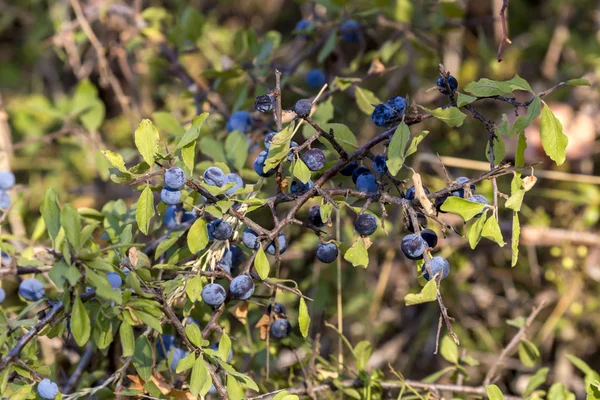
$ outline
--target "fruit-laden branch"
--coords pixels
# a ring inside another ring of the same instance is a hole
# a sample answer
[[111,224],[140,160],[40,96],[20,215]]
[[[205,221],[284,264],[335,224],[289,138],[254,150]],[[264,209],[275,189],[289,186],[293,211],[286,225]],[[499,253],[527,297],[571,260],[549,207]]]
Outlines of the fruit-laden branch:
[[[406,380],[403,382],[380,382],[376,384],[387,392],[395,392],[407,387],[424,390],[436,393],[441,392],[461,393],[487,397],[487,392],[485,386],[469,386],[449,384],[433,384],[410,380]],[[331,382],[318,385],[312,387],[311,392],[316,394],[322,392],[336,392],[340,387],[347,388],[361,388],[366,385],[360,380],[349,380],[343,381],[336,385]],[[306,385],[285,389],[291,395],[304,395],[308,393]],[[275,398],[282,390],[276,391],[249,398],[248,400],[266,400]],[[515,396],[504,395],[504,400],[523,400],[521,397]]]

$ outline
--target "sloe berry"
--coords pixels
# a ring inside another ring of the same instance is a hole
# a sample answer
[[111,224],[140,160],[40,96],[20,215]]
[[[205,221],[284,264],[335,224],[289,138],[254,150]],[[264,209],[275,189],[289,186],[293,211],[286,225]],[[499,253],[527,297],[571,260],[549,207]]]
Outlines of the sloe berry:
[[[441,280],[447,277],[450,271],[450,266],[447,260],[440,256],[435,256],[430,261],[430,265],[434,276],[441,273]],[[423,264],[422,269],[423,276],[426,280],[430,280],[429,274],[427,272],[425,263]]]
[[292,162],[294,159],[295,151],[291,150],[293,148],[298,147],[298,145],[296,142],[292,141],[291,141],[289,146],[290,148],[290,150],[287,155],[287,160],[288,162]]
[[372,113],[371,117],[376,126],[382,127],[386,127],[391,125],[396,115],[394,108],[387,104],[379,104],[375,106],[375,107]]
[[35,278],[29,278],[22,281],[19,286],[19,293],[25,300],[32,301],[37,301],[44,297],[45,291],[43,283]]
[[223,172],[220,168],[216,167],[210,167],[204,171],[203,176],[204,181],[207,185],[219,187],[222,187],[225,181],[225,176]]
[[164,177],[164,181],[166,186],[173,190],[177,190],[182,188],[185,184],[186,176],[184,172],[181,168],[177,167],[172,167],[165,172]]
[[273,99],[270,95],[266,94],[267,95],[263,95],[256,97],[255,104],[255,109],[260,112],[263,113],[267,113],[271,111],[272,111],[273,105]]
[[203,302],[212,307],[217,307],[221,305],[225,301],[226,297],[226,291],[220,284],[212,283],[203,287],[201,295]]
[[367,236],[370,235],[376,231],[378,224],[376,217],[372,215],[367,213],[363,213],[358,216],[355,221],[354,226],[355,229],[359,234]]
[[273,138],[277,133],[278,132],[271,132],[267,134],[264,139],[264,145],[266,149],[269,149],[270,147],[271,142]]
[[[175,345],[176,339],[174,335],[170,334],[163,334],[160,339],[156,341],[157,354],[159,358],[164,358],[166,353],[167,355],[170,351]],[[164,345],[164,349],[167,353],[163,352],[163,343]],[[162,342],[161,344],[161,340],[162,338]]]
[[242,235],[242,243],[247,247],[252,250],[254,250],[258,249],[259,245],[260,245],[258,241],[258,234],[253,230],[247,227],[243,232]]
[[277,339],[282,339],[286,337],[290,334],[292,329],[290,324],[287,319],[278,319],[272,323],[270,329],[270,335]]
[[[450,75],[448,77],[448,84],[447,86],[445,81],[444,76],[440,75],[437,81],[437,85],[440,89],[440,92],[445,95],[450,95],[448,94],[453,93],[457,90],[458,86],[458,82],[456,78],[454,76]],[[448,90],[448,85],[450,90],[449,92]]]
[[244,183],[242,179],[238,174],[234,173],[229,173],[224,175],[224,185],[230,182],[236,183],[234,184],[236,185],[230,188],[225,191],[225,194],[230,195],[234,194],[234,193],[239,190],[244,188]]
[[163,202],[168,205],[175,205],[181,202],[181,192],[178,190],[172,190],[167,187],[164,187],[161,191],[160,197]]
[[226,129],[230,132],[236,130],[244,134],[249,132],[252,128],[252,120],[250,114],[246,111],[237,111],[232,114],[227,123]]
[[423,238],[419,235],[415,234],[410,234],[402,237],[401,248],[402,251],[406,257],[412,260],[417,260],[423,258],[423,254],[427,246],[427,244]]
[[112,288],[115,289],[119,289],[121,286],[123,282],[121,277],[118,273],[114,272],[109,272],[108,274],[107,272],[107,277]]
[[358,167],[358,162],[356,161],[352,161],[343,168],[340,170],[340,174],[344,176],[351,176],[355,169],[356,170]]
[[335,243],[321,243],[317,246],[316,255],[318,260],[324,263],[330,263],[336,260],[338,255],[338,248]]
[[372,173],[366,173],[359,176],[356,183],[357,189],[360,191],[371,193],[377,192],[378,187],[377,183],[376,178]]
[[325,165],[326,159],[325,155],[322,150],[315,148],[306,151],[302,156],[302,160],[307,166],[309,170],[313,171],[317,171],[322,169]]
[[322,221],[322,220],[320,212],[320,206],[317,205],[310,208],[308,212],[308,219],[309,223],[315,227],[322,227],[329,221]]
[[[463,187],[459,189],[451,192],[453,196],[463,198],[465,197],[465,191],[464,187]],[[459,184],[463,185],[467,183],[470,179],[466,177],[460,177],[456,179],[456,183]],[[469,187],[472,194],[476,193],[475,192],[475,185],[471,184]]]
[[171,361],[169,365],[171,370],[175,371],[180,360],[184,358],[189,355],[189,352],[181,348],[174,348],[172,351],[171,357]]
[[437,235],[433,230],[429,229],[422,229],[420,233],[421,237],[424,239],[427,244],[428,247],[434,249],[437,244],[438,240],[438,236]]
[[367,167],[361,166],[357,168],[352,172],[352,179],[355,184],[357,183],[357,180],[360,175],[368,173],[372,173],[371,172]]
[[297,32],[300,38],[301,37],[305,39],[309,39],[310,38],[310,34],[304,33],[298,33],[301,32],[305,32],[311,29],[313,25],[312,21],[311,21],[303,19],[298,21],[295,27],[296,34]]
[[[468,197],[468,201],[482,204],[483,205],[488,205],[489,203],[485,196],[478,194],[476,194],[469,198]],[[485,210],[485,207],[483,207],[481,212],[474,216],[476,217],[476,218],[481,216],[482,215],[484,210]]]
[[234,299],[242,300],[246,300],[250,298],[254,292],[255,286],[253,280],[249,276],[245,275],[239,275],[232,280],[230,284],[229,290],[231,295]]
[[15,178],[14,174],[10,171],[3,170],[5,171],[0,171],[0,189],[3,190],[7,190],[13,187],[15,183]]
[[3,190],[0,189],[0,209],[4,209],[5,210],[9,208],[11,204],[11,199],[7,191]]
[[381,155],[378,155],[373,158],[373,168],[376,172],[380,174],[384,174],[387,170],[387,160],[385,156]]
[[3,303],[6,298],[6,293],[3,288],[0,288],[0,304]]
[[[405,194],[404,198],[407,200],[415,200],[416,190],[414,186],[411,186],[405,193]],[[428,189],[424,186],[423,185],[423,189],[426,195],[429,195],[430,193],[429,189]]]
[[278,316],[283,317],[285,317],[286,314],[286,310],[284,306],[280,303],[278,302],[274,302],[276,303],[270,303],[267,307],[267,313],[273,313]]
[[359,22],[355,20],[346,20],[340,27],[340,32],[342,35],[342,39],[347,42],[356,42],[359,40],[359,36],[358,32],[360,28]]
[[[287,250],[287,240],[284,234],[283,233],[279,233],[277,238],[279,247],[279,253],[282,254]],[[275,245],[272,241],[267,247],[266,251],[268,254],[275,255],[276,252]]]
[[300,181],[296,179],[294,179],[291,184],[290,187],[290,193],[295,194],[301,194],[313,187],[313,181],[309,179],[307,183],[305,184]]
[[392,107],[395,111],[397,115],[401,117],[405,113],[406,109],[406,100],[404,97],[400,96],[394,96],[387,101],[386,104]]
[[265,150],[260,153],[257,157],[254,162],[254,169],[257,174],[262,177],[269,177],[276,173],[276,169],[274,168],[265,172],[264,169],[265,163],[268,157],[268,151]]
[[58,395],[59,391],[57,384],[47,378],[40,381],[37,387],[37,391],[40,397],[47,400],[53,400]]
[[216,219],[210,222],[213,227],[212,236],[217,240],[228,240],[233,234],[233,229],[230,224],[220,219]]
[[313,89],[319,89],[324,86],[327,81],[327,77],[323,71],[319,69],[311,69],[306,75],[306,82],[309,87]]
[[306,99],[301,99],[296,102],[294,110],[299,117],[305,117],[309,116],[310,112],[311,112],[312,104],[310,100]]

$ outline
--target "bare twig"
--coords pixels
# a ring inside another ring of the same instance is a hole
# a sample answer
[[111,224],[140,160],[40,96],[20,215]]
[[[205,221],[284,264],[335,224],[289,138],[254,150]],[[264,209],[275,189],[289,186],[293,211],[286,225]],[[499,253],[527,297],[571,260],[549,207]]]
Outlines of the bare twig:
[[505,13],[508,6],[509,0],[503,0],[502,6],[499,13],[500,17],[502,33],[502,38],[499,44],[497,54],[497,58],[498,62],[502,62],[502,52],[504,43],[512,43],[508,36],[507,28],[506,19]]

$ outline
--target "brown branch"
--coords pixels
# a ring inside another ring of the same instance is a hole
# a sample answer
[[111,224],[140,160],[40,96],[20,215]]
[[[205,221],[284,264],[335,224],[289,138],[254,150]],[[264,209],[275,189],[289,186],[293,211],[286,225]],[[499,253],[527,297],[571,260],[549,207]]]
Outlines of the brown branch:
[[498,49],[497,54],[497,58],[498,62],[502,62],[502,52],[504,43],[512,43],[508,36],[506,20],[505,12],[508,7],[509,0],[503,0],[502,6],[499,13],[500,17],[502,33],[502,37]]

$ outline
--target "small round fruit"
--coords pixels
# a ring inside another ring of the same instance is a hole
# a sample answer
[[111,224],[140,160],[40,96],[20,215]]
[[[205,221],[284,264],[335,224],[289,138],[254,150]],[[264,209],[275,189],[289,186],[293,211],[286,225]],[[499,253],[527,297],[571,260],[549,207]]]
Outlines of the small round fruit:
[[245,134],[251,131],[252,127],[252,120],[250,114],[246,111],[237,111],[232,114],[227,123],[226,127],[229,132],[234,131],[238,131]]
[[281,303],[277,302],[270,304],[267,307],[267,313],[273,313],[278,316],[283,317],[285,317],[286,313],[286,309],[285,308]]
[[[451,191],[452,196],[464,198],[466,193],[464,187],[463,187],[459,189],[452,192]],[[456,179],[456,183],[459,184],[463,185],[467,183],[470,179],[466,177],[460,177]],[[476,185],[473,184],[469,185],[469,187],[472,195],[475,193],[475,186]]]
[[375,107],[372,113],[371,117],[376,126],[382,127],[386,127],[392,124],[393,121],[396,116],[396,111],[390,105],[386,104],[379,104],[375,106]]
[[380,174],[384,174],[387,170],[387,161],[385,156],[381,155],[378,155],[373,158],[373,167],[374,171]]
[[239,275],[232,280],[230,284],[229,290],[231,295],[234,299],[243,300],[247,300],[253,295],[255,288],[254,282],[249,276],[245,275]]
[[244,187],[244,183],[242,179],[238,174],[234,173],[224,174],[224,185],[231,182],[235,183],[235,186],[233,186],[225,191],[225,194],[230,195],[234,194],[236,192]]
[[180,203],[181,201],[181,191],[177,190],[172,190],[167,187],[166,187],[161,190],[160,198],[161,196],[161,201],[168,205],[175,205]]
[[293,150],[291,149],[298,147],[298,145],[296,142],[292,141],[291,141],[289,146],[290,150],[289,150],[286,158],[288,162],[292,162],[295,158],[295,156],[296,152]]
[[10,206],[12,202],[10,196],[7,191],[3,190],[0,189],[0,209],[2,209],[7,210]]
[[422,229],[420,233],[421,236],[426,243],[429,248],[435,248],[438,242],[438,237],[436,233],[433,230],[429,229]]
[[401,249],[406,257],[412,260],[417,260],[423,258],[423,254],[427,246],[427,244],[421,236],[417,234],[410,234],[403,237],[401,244]]
[[206,184],[211,186],[222,187],[225,182],[225,175],[221,169],[217,167],[210,167],[204,171],[203,178]]
[[324,263],[330,263],[336,260],[338,256],[338,248],[335,243],[322,243],[317,246],[316,255],[318,260]]
[[[279,232],[278,236],[279,254],[283,254],[287,249],[287,240],[284,234]],[[273,241],[267,247],[266,252],[271,255],[275,255],[276,251],[275,245]]]
[[266,149],[269,149],[270,147],[271,142],[273,138],[277,133],[278,132],[271,132],[266,135],[263,142]]
[[259,245],[260,245],[258,241],[258,234],[254,231],[248,227],[243,231],[242,236],[242,243],[247,247],[252,250],[254,250],[258,249]]
[[340,174],[344,176],[352,176],[352,174],[358,167],[358,162],[356,161],[352,161],[343,168],[340,170]]
[[325,155],[322,150],[314,148],[306,151],[302,156],[302,160],[307,166],[309,170],[314,171],[318,171],[322,169],[325,165],[326,159]]
[[0,288],[0,304],[3,303],[6,298],[6,293],[3,288]]
[[[440,89],[440,92],[445,95],[450,95],[448,94],[453,93],[457,90],[458,86],[458,82],[457,80],[454,76],[450,75],[449,74],[447,81],[447,86],[445,81],[444,76],[440,75],[437,81],[437,85]],[[449,86],[450,92],[448,89]]]
[[[441,256],[437,256],[430,259],[430,264],[432,271],[433,275],[435,276],[441,273],[441,280],[447,277],[450,271],[450,266],[447,260]],[[430,280],[429,274],[427,273],[425,264],[423,264],[422,269],[423,276],[426,280]]]
[[268,155],[268,151],[265,150],[258,154],[258,155],[254,162],[253,166],[255,171],[259,176],[264,177],[269,177],[276,173],[276,169],[274,168],[265,172],[264,169],[266,159],[267,161]]
[[256,97],[255,104],[255,109],[260,112],[263,113],[271,112],[273,107],[273,98],[267,94]]
[[15,178],[14,174],[10,171],[0,171],[0,189],[3,190],[7,190],[13,187],[15,183]]
[[367,167],[361,166],[357,168],[352,172],[352,179],[355,184],[357,183],[357,181],[358,177],[362,175],[362,174],[371,173],[371,172]]
[[29,278],[22,281],[19,286],[19,293],[25,300],[32,301],[37,301],[43,298],[45,294],[45,290],[44,286],[42,282],[34,278]]
[[107,272],[107,277],[112,288],[115,289],[119,289],[122,285],[123,282],[121,277],[118,273],[114,272],[109,272],[108,274]]
[[272,323],[270,329],[270,335],[277,339],[282,339],[288,336],[291,332],[291,325],[287,319],[278,319]]
[[373,193],[377,192],[378,186],[376,178],[372,173],[366,173],[359,176],[356,183],[357,189],[364,192]]
[[298,21],[294,29],[299,36],[300,37],[307,40],[310,38],[310,33],[298,33],[301,32],[306,32],[312,29],[313,25],[313,22],[305,19],[303,19]]
[[184,358],[189,355],[189,352],[181,348],[174,348],[172,351],[171,357],[171,361],[169,365],[171,370],[175,371],[180,360]]
[[201,295],[203,302],[212,307],[218,307],[225,301],[226,297],[226,291],[220,284],[212,283],[203,287]]
[[176,205],[171,205],[169,206],[168,206],[163,217],[163,224],[164,224],[166,228],[171,230],[176,229],[178,225],[177,220],[177,213],[178,209]]
[[293,194],[302,194],[312,188],[314,184],[312,180],[309,179],[307,183],[305,184],[300,181],[296,179],[294,179],[291,184],[290,187],[290,193]]
[[323,227],[328,221],[323,222],[321,217],[320,210],[320,206],[314,206],[309,209],[308,214],[308,219],[309,223],[315,227]]
[[[157,354],[159,358],[166,358],[165,354],[168,354],[175,345],[176,339],[174,335],[170,334],[164,334],[156,341]],[[163,349],[163,344],[164,346],[164,352]]]
[[230,224],[220,219],[216,219],[211,222],[213,226],[212,235],[216,240],[227,240],[232,237],[233,233],[233,229]]
[[297,101],[295,105],[294,110],[298,116],[304,118],[304,117],[308,117],[310,113],[312,108],[312,104],[310,100],[306,99],[301,99]]
[[165,185],[171,189],[176,190],[180,189],[185,185],[186,176],[184,172],[181,168],[177,167],[172,167],[165,172],[164,177],[164,181]]
[[392,107],[395,111],[397,115],[397,116],[401,116],[405,113],[407,104],[405,98],[400,96],[396,96],[389,99],[386,104]]
[[40,381],[37,387],[37,391],[39,396],[43,399],[48,400],[53,400],[58,395],[59,391],[57,384],[47,378]]
[[[416,191],[415,187],[413,186],[411,186],[406,192],[404,198],[407,200],[413,200],[415,199]],[[426,195],[428,195],[431,193],[430,192],[424,185],[423,188]]]
[[376,231],[378,224],[376,217],[372,215],[367,213],[363,213],[358,216],[355,221],[354,226],[355,229],[359,234],[367,236],[370,235]]
[[342,35],[342,39],[347,42],[359,42],[359,36],[358,32],[360,28],[359,22],[351,19],[344,22],[340,27],[340,32]]
[[327,82],[327,78],[325,74],[322,70],[318,69],[311,69],[306,75],[305,79],[308,86],[313,89],[319,89],[324,86]]

